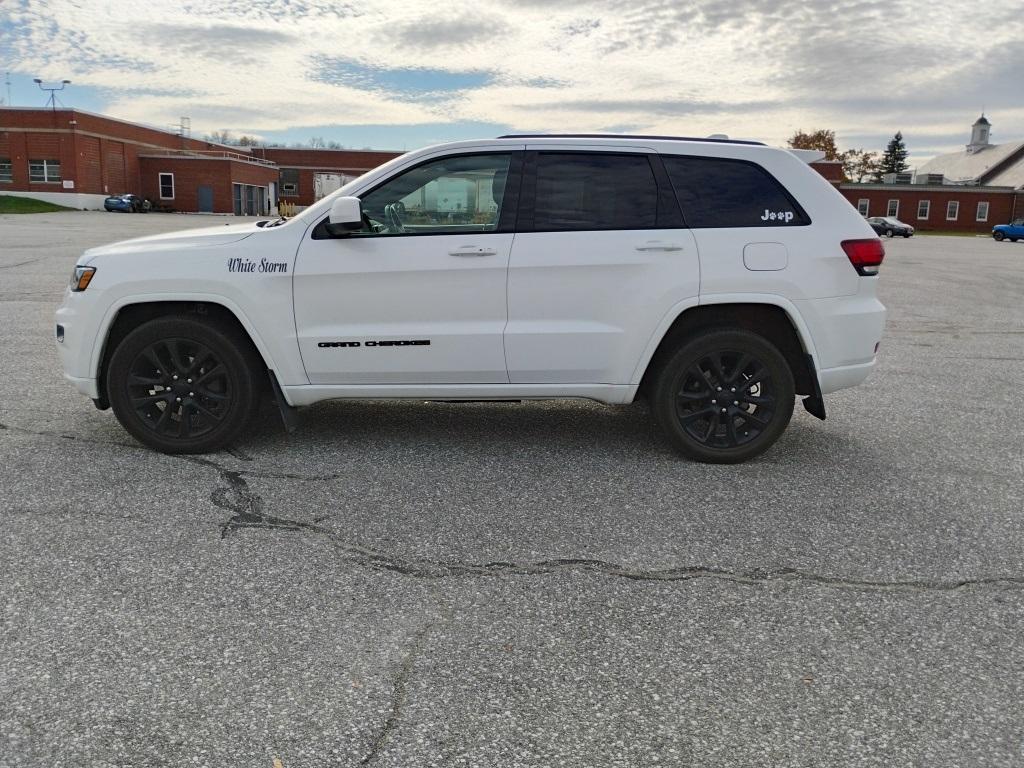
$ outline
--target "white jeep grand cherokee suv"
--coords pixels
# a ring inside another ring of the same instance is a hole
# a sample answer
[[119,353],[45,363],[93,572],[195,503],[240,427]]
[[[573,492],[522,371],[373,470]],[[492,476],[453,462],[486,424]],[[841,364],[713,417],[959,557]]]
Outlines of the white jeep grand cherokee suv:
[[409,153],[373,170],[290,219],[145,237],[85,251],[55,319],[58,346],[67,378],[102,409],[110,406],[124,427],[142,443],[168,453],[206,452],[225,446],[241,434],[267,386],[274,392],[287,425],[293,408],[332,398],[402,398],[452,400],[583,398],[622,405],[644,395],[670,443],[683,455],[706,462],[739,462],[766,451],[787,427],[798,394],[809,412],[824,419],[823,395],[861,383],[873,367],[886,313],[875,294],[884,247],[855,209],[795,152],[742,141],[639,136],[521,135],[432,147]]

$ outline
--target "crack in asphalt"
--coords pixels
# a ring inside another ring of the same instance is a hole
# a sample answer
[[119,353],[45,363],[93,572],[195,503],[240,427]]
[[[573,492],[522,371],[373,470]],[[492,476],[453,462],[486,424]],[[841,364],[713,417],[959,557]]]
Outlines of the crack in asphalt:
[[44,257],[36,257],[38,258],[30,259],[25,261],[9,264],[0,265],[0,269],[6,269],[13,268],[30,264],[40,261]]
[[234,514],[221,526],[222,538],[242,528],[256,528],[286,531],[307,531],[327,537],[342,555],[343,562],[422,579],[439,579],[462,576],[509,575],[543,575],[562,570],[583,570],[635,581],[663,582],[714,579],[749,585],[760,585],[774,582],[814,584],[832,588],[878,591],[927,592],[950,592],[970,587],[987,586],[1024,587],[1024,577],[998,576],[949,581],[929,580],[898,580],[890,581],[848,578],[816,574],[789,567],[734,570],[704,566],[687,566],[659,569],[637,569],[598,559],[584,558],[558,558],[526,563],[496,561],[480,563],[425,558],[409,559],[346,543],[337,532],[316,524],[269,515],[265,512],[263,499],[250,489],[241,472],[227,469],[208,459],[189,455],[185,460],[216,470],[227,485],[214,489],[210,498],[215,505]]
[[291,531],[308,530],[324,533],[329,532],[313,524],[278,517],[265,513],[263,499],[250,490],[240,472],[224,468],[210,460],[196,456],[183,457],[186,461],[216,470],[227,486],[215,488],[210,497],[212,504],[233,514],[221,527],[221,535],[223,539],[231,533],[243,528],[254,528]]
[[421,653],[424,639],[434,625],[428,624],[417,632],[413,637],[408,650],[402,659],[393,683],[390,709],[380,730],[375,736],[367,753],[360,761],[359,765],[368,765],[372,763],[379,757],[388,738],[398,725],[404,707],[408,698],[408,685],[412,675],[416,659]]
[[[183,460],[216,471],[225,484],[213,490],[209,498],[215,506],[231,513],[231,517],[221,525],[221,538],[241,529],[250,528],[291,532],[307,531],[328,538],[341,554],[343,560],[356,565],[422,579],[439,579],[463,576],[506,575],[545,575],[561,570],[584,570],[636,581],[684,581],[708,578],[748,585],[762,585],[772,583],[803,583],[841,589],[856,589],[869,591],[950,592],[973,587],[995,586],[1024,588],[1024,576],[996,576],[945,581],[937,580],[873,580],[821,575],[787,567],[734,570],[703,566],[687,566],[659,569],[638,569],[598,559],[582,558],[559,558],[526,563],[498,561],[480,563],[425,558],[409,559],[349,544],[335,531],[317,524],[323,517],[312,523],[280,517],[266,513],[263,499],[251,490],[243,475],[304,480],[334,479],[337,475],[316,476],[229,469],[210,459],[197,456],[180,456]],[[147,451],[141,446],[50,432],[37,432],[0,423],[0,429],[93,444],[112,445]]]

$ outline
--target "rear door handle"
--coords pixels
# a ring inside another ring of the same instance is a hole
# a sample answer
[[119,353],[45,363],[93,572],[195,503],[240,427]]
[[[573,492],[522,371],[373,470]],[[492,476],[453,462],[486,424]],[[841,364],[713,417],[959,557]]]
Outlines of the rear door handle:
[[674,242],[660,241],[646,241],[648,242],[636,246],[636,250],[641,251],[679,251],[683,250],[682,245]]
[[470,245],[466,245],[450,250],[449,254],[453,256],[467,257],[488,256],[494,255],[497,253],[496,249]]

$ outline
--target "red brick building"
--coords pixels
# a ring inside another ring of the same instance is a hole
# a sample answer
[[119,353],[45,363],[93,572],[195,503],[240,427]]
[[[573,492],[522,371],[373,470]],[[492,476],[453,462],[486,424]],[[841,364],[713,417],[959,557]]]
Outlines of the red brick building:
[[1024,191],[1010,187],[908,184],[839,184],[839,190],[865,217],[892,216],[921,230],[989,232],[994,224],[1003,224],[1024,215]]
[[0,108],[0,193],[27,196],[77,208],[99,209],[107,195],[129,193],[149,198],[159,206],[178,211],[266,214],[275,198],[279,170],[273,162],[249,156],[235,148],[194,139],[161,130],[74,109]]
[[347,181],[401,154],[397,152],[291,148],[242,148],[218,144],[75,109],[0,108],[0,193],[28,196],[76,208],[100,209],[107,195],[130,193],[149,198],[157,206],[179,211],[265,215],[275,210],[279,198],[303,208]]
[[891,216],[924,231],[962,231],[989,232],[993,225],[1006,223],[1024,215],[1024,190],[1008,186],[941,184],[914,184],[910,183],[888,184],[843,183],[841,162],[835,161],[818,161],[810,165],[834,185],[864,217]]
[[272,161],[280,167],[280,198],[301,207],[310,205],[332,189],[402,154],[398,152],[387,151],[291,148],[255,147],[251,150],[253,156]]
[[994,224],[1003,224],[1024,216],[1024,141],[993,145],[990,141],[991,122],[983,114],[971,127],[970,141],[963,150],[938,156],[923,164],[916,172],[894,176],[900,183],[857,184],[844,182],[840,161],[818,161],[810,165],[827,179],[866,217],[895,217],[921,230],[989,232]]

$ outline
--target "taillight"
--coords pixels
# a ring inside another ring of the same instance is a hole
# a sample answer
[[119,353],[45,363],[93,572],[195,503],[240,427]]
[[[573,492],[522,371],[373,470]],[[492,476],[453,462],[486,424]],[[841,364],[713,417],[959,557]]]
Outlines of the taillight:
[[876,276],[879,272],[879,268],[885,256],[884,246],[879,238],[842,241],[841,246],[859,275],[866,276]]

